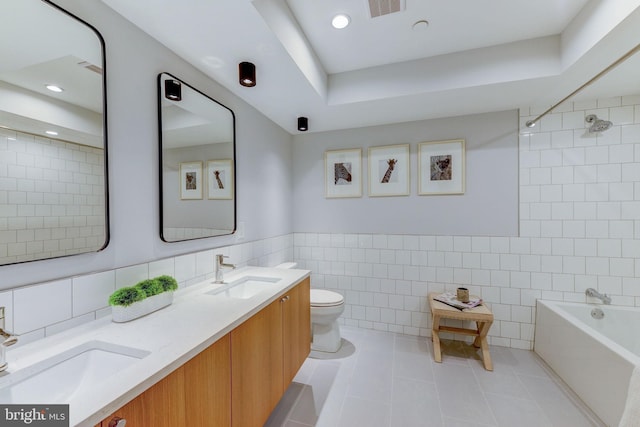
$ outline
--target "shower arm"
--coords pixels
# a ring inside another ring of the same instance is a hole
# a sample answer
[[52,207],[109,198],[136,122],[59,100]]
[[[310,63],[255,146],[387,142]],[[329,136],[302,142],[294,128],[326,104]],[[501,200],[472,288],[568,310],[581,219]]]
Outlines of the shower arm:
[[578,93],[579,92],[586,87],[590,85],[606,74],[614,68],[640,50],[640,43],[619,58],[607,67],[592,78],[542,113],[534,119],[526,122],[526,126],[530,128],[534,127],[537,122],[561,104]]

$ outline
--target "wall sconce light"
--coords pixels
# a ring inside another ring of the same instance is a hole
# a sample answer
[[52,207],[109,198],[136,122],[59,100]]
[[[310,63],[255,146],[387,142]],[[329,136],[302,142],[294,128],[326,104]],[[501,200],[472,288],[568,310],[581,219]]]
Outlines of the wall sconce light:
[[166,79],[165,82],[165,97],[170,100],[175,101],[181,101],[181,84],[178,80]]
[[301,131],[307,131],[308,129],[308,118],[306,117],[298,117],[298,130]]
[[240,62],[239,65],[239,83],[243,86],[248,87],[252,87],[256,85],[256,73],[255,64],[248,62]]

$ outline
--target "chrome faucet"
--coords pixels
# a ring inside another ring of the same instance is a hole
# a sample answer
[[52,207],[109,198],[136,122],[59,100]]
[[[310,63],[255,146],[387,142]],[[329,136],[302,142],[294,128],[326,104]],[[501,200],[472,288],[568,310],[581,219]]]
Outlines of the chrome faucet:
[[593,288],[589,288],[585,290],[585,295],[590,297],[594,297],[600,299],[603,303],[603,304],[607,305],[611,303],[611,297],[610,297],[606,294],[602,294]]
[[229,257],[218,254],[215,257],[215,283],[220,284],[224,282],[223,272],[223,268],[226,267],[233,269],[237,268],[234,264],[226,263],[225,264],[224,259]]
[[16,336],[6,331],[5,330],[5,307],[0,307],[0,371],[6,370],[8,366],[6,359],[6,347],[10,346],[16,343],[18,339]]

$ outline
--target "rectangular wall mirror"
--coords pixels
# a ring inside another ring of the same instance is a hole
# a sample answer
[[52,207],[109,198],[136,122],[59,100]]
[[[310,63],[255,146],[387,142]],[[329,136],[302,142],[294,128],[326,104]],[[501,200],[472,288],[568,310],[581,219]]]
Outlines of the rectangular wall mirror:
[[235,205],[235,117],[231,110],[186,83],[167,73],[161,73],[158,77],[158,97],[160,140],[160,234],[163,241],[173,242],[231,234],[235,231],[236,218]]
[[104,61],[104,43],[99,33],[92,27],[47,1],[37,0],[3,0],[0,6],[2,21],[0,28],[0,265],[99,251],[108,244],[108,217],[106,163],[107,155]]

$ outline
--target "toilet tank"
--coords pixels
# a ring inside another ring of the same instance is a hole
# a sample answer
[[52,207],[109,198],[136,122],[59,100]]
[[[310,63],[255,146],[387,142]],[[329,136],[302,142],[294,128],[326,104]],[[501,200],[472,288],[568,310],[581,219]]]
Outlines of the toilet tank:
[[275,268],[286,269],[293,269],[297,267],[297,263],[295,262],[286,262],[276,266]]

